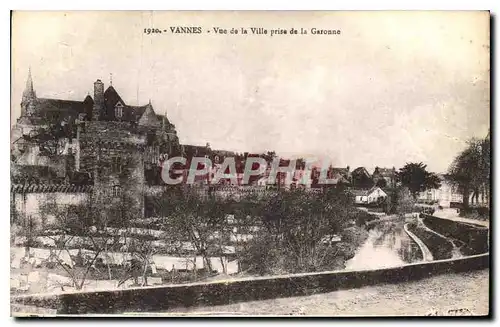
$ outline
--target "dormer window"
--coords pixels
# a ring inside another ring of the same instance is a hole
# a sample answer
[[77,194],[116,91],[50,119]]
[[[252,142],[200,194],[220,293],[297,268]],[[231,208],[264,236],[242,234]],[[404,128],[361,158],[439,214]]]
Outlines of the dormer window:
[[115,117],[119,119],[121,119],[123,116],[123,104],[120,103],[122,102],[118,102],[115,106]]

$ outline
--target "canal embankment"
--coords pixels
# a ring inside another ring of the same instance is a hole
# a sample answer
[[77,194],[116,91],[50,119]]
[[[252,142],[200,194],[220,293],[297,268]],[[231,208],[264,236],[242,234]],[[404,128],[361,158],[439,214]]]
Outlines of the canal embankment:
[[448,259],[452,258],[453,254],[453,244],[446,238],[434,233],[424,226],[419,222],[412,222],[407,224],[407,230],[415,236],[428,248],[432,255],[433,259],[438,260]]
[[423,243],[421,239],[417,237],[414,233],[409,230],[409,223],[404,224],[404,228],[406,232],[417,245],[418,245],[423,257],[423,261],[432,261],[435,259],[434,258],[431,252],[427,246]]
[[481,224],[473,223],[469,221],[466,222],[443,218],[422,214],[419,216],[425,226],[449,239],[458,241],[461,245],[460,251],[465,255],[471,255],[489,252],[489,237],[490,233],[489,228]]

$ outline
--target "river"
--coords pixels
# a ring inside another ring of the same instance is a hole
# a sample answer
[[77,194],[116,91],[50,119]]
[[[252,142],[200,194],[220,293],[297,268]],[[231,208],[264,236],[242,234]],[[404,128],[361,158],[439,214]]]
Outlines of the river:
[[403,227],[405,221],[386,221],[370,226],[368,238],[357,251],[353,258],[347,261],[345,265],[347,270],[357,270],[372,269],[399,266],[409,263],[417,262],[422,260],[422,254],[417,244],[408,236]]

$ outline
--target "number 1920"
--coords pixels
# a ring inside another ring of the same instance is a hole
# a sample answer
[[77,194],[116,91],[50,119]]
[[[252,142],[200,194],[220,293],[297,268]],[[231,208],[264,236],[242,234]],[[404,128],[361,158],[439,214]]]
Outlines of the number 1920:
[[158,34],[161,34],[161,30],[156,28],[144,28],[144,34],[156,34],[154,33]]

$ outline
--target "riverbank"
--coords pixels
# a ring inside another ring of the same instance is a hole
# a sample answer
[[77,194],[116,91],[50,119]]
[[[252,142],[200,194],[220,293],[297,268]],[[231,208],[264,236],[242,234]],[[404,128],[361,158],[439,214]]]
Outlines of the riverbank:
[[474,224],[481,225],[489,228],[489,220],[485,220],[473,219],[464,217],[460,217],[459,214],[456,209],[452,209],[446,208],[448,209],[436,210],[433,215],[437,217],[452,220],[459,222]]
[[346,263],[346,269],[352,270],[371,269],[392,267],[401,266],[408,263],[418,262],[422,260],[422,254],[418,246],[408,235],[404,229],[404,222],[399,218],[396,220],[384,221],[369,225],[368,237],[364,243],[358,248],[353,258],[349,259]]
[[429,229],[422,223],[420,221],[418,222],[408,223],[407,226],[408,230],[416,236],[430,251],[434,260],[438,260],[449,259],[453,257],[453,251],[454,247],[448,238],[436,233]]
[[397,284],[388,284],[364,287],[358,289],[344,290],[315,295],[248,302],[219,306],[193,308],[189,310],[181,309],[152,315],[301,315],[338,316],[364,316],[437,315],[487,315],[489,310],[489,269],[464,273],[440,275],[417,281]]

